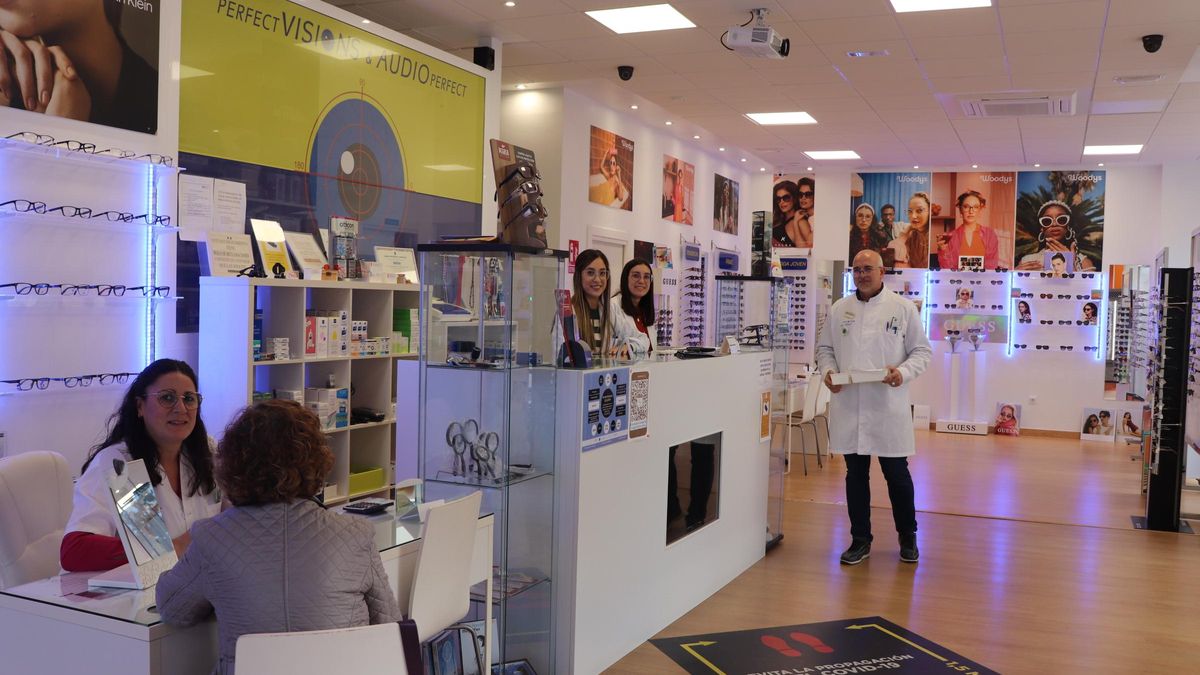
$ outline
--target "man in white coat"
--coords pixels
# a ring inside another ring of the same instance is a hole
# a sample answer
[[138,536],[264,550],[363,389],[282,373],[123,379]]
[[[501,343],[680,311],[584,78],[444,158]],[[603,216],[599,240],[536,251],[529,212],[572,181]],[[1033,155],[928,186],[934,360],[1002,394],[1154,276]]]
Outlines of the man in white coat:
[[[932,353],[916,304],[883,287],[883,261],[877,252],[865,249],[856,255],[852,264],[856,293],[834,303],[818,341],[815,361],[832,393],[829,414],[831,452],[844,455],[847,467],[846,486],[852,542],[840,559],[843,564],[855,565],[869,557],[871,544],[869,467],[872,454],[878,457],[886,480],[900,545],[900,560],[914,564],[919,558],[913,484],[906,460],[915,453],[907,384],[927,369]],[[832,383],[832,374],[855,371],[884,371],[883,381],[836,385]]]

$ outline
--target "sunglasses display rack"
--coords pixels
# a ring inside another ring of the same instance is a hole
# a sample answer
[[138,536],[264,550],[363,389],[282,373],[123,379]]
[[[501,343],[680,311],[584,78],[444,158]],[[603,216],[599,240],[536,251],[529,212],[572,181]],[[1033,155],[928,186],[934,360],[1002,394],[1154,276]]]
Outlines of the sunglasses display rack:
[[1104,279],[1102,274],[1091,272],[1056,274],[1049,272],[1016,272],[1012,274],[1011,305],[1012,338],[1010,343],[1013,353],[1079,353],[1098,359],[1103,344],[1099,318],[1105,301],[1102,287]]
[[719,343],[727,336],[731,335],[736,338],[740,335],[742,326],[745,325],[745,302],[743,284],[730,282],[728,278],[722,275],[715,276],[716,286],[716,332],[715,339]]
[[546,237],[544,223],[549,214],[542,203],[543,190],[540,186],[541,174],[532,162],[523,160],[502,169],[504,173],[498,180],[494,199],[497,203],[498,233],[504,241],[522,245],[545,244]]
[[1156,330],[1147,353],[1151,370],[1148,382],[1148,399],[1151,403],[1150,455],[1145,524],[1145,529],[1178,532],[1180,527],[1180,504],[1187,444],[1185,431],[1189,383],[1188,378],[1191,339],[1193,279],[1191,268],[1162,268],[1160,272],[1158,289],[1150,308]]
[[808,317],[809,275],[801,276],[784,276],[784,282],[787,293],[787,312],[788,334],[789,362],[803,361],[792,356],[804,353],[808,348],[811,340],[815,339],[815,334],[810,334],[807,318]]
[[701,255],[698,261],[683,268],[679,294],[681,311],[680,322],[680,333],[676,342],[686,346],[703,346],[705,341],[706,311],[707,266],[705,256]]
[[1120,294],[1112,304],[1108,320],[1111,325],[1107,349],[1112,369],[1112,378],[1119,384],[1128,384],[1130,380],[1130,357],[1132,352],[1135,329],[1135,295],[1138,291],[1128,290]]

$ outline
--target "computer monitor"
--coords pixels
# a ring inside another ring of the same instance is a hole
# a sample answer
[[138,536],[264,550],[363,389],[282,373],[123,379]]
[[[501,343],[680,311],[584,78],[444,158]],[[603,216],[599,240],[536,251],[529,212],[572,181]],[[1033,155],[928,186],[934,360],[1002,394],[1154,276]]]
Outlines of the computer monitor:
[[160,574],[175,565],[177,556],[144,461],[140,460],[126,461],[114,460],[113,472],[109,477],[109,490],[118,523],[117,531],[123,545],[129,563],[89,579],[89,587],[110,587],[143,589],[155,585]]

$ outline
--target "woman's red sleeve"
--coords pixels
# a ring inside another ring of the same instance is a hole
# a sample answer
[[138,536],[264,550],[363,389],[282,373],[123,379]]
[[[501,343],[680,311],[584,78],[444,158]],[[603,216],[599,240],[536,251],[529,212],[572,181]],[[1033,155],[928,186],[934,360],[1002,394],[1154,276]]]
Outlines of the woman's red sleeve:
[[121,540],[117,537],[108,536],[85,532],[74,531],[66,534],[60,547],[60,563],[63,569],[70,572],[105,571],[118,567],[128,562]]

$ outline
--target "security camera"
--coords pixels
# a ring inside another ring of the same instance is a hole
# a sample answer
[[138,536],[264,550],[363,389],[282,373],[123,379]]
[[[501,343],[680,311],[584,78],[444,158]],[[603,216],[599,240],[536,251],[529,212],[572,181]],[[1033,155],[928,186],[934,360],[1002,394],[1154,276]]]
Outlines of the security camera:
[[634,72],[634,66],[626,65],[622,65],[617,67],[618,74],[621,80],[628,81],[632,79]]
[[1163,43],[1164,37],[1162,34],[1152,34],[1142,36],[1143,47],[1147,53],[1156,53],[1161,47]]

